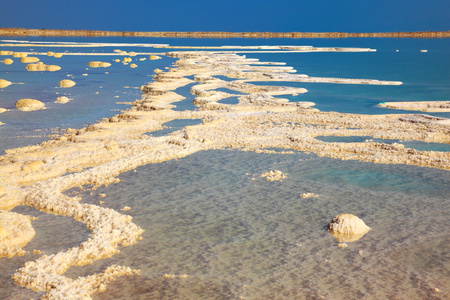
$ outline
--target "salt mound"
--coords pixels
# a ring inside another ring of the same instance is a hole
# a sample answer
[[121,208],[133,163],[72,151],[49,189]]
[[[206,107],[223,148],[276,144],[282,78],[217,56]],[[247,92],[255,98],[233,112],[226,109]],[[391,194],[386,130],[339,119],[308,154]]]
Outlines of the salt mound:
[[136,68],[138,66],[135,64],[130,64],[131,69],[132,68]]
[[13,60],[8,58],[4,60],[3,59],[3,63],[6,65],[9,65],[13,63]]
[[57,98],[55,102],[55,103],[59,103],[63,104],[68,102],[73,99],[71,99],[65,96],[61,96]]
[[63,88],[68,88],[72,87],[77,84],[74,81],[66,79],[59,81],[59,86]]
[[32,99],[20,99],[15,103],[16,108],[22,111],[32,111],[42,109],[45,107],[45,104],[42,102],[38,100]]
[[149,58],[151,60],[156,60],[161,59],[161,57],[156,55],[150,55]]
[[14,57],[19,58],[23,58],[27,56],[27,53],[19,52],[15,52],[11,55]]
[[0,88],[5,88],[12,84],[11,82],[3,79],[0,79]]
[[52,56],[56,53],[50,51],[48,53],[47,51],[47,56]]
[[64,55],[61,53],[56,53],[52,56],[56,58],[60,58]]
[[331,235],[335,238],[340,242],[352,242],[357,240],[364,236],[370,229],[360,218],[351,214],[341,214],[332,219],[332,221],[326,226]]
[[111,65],[110,63],[98,61],[92,61],[88,63],[88,67],[89,66],[93,68],[104,67],[110,67]]
[[46,65],[41,62],[40,62],[36,64],[29,64],[26,66],[26,70],[29,71],[51,71],[49,72],[57,71],[61,69],[61,67],[56,65]]
[[40,59],[36,57],[23,57],[19,60],[23,63],[34,63],[39,61]]
[[7,211],[0,211],[0,257],[11,257],[15,255],[24,255],[25,251],[21,249],[23,247],[34,237],[35,233],[30,221],[30,217],[16,213]]
[[0,50],[0,55],[11,55],[14,53],[11,51],[6,51],[2,50],[1,52]]

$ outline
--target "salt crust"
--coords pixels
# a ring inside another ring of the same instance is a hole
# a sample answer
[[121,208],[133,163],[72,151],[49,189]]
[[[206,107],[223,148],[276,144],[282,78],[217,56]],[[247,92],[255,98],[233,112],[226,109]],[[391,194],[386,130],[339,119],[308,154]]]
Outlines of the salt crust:
[[[260,70],[252,65],[256,60],[230,53],[218,54],[198,51],[166,53],[178,59],[175,66],[155,74],[155,81],[142,87],[143,95],[129,110],[83,129],[70,129],[58,139],[45,142],[39,145],[7,150],[5,155],[0,158],[0,184],[5,192],[0,195],[0,208],[7,209],[24,204],[45,212],[71,217],[85,224],[91,231],[90,237],[78,246],[53,255],[45,255],[34,261],[28,262],[12,276],[16,283],[36,291],[46,291],[45,299],[65,299],[69,298],[90,299],[91,294],[104,288],[107,282],[118,276],[137,272],[123,267],[111,266],[103,273],[71,280],[62,274],[71,266],[88,264],[119,252],[118,246],[131,246],[141,238],[142,229],[133,223],[131,218],[110,209],[79,203],[77,198],[68,197],[62,193],[73,187],[86,185],[99,186],[117,182],[116,175],[143,165],[184,157],[199,151],[211,149],[236,149],[256,151],[266,148],[281,148],[312,152],[318,155],[344,159],[352,159],[380,163],[402,163],[450,170],[450,153],[408,149],[399,144],[367,143],[328,143],[317,140],[316,136],[332,135],[347,136],[369,136],[386,139],[411,139],[427,142],[450,143],[450,133],[444,119],[423,115],[360,115],[318,111],[309,103],[294,103],[272,96],[305,92],[304,88],[255,86],[250,81],[294,81],[310,78],[305,75],[292,74],[292,68],[264,67]],[[175,119],[202,119],[202,124],[190,126],[166,136],[154,137],[142,133],[163,129],[163,124]],[[173,111],[174,103],[185,98],[173,91],[191,83],[198,111]],[[352,79],[353,84],[398,84],[398,82]],[[221,103],[227,97],[236,97],[239,103],[234,105]],[[216,76],[226,76],[239,79],[230,82],[221,80]],[[329,79],[328,82],[349,83],[349,80]],[[32,164],[38,168],[25,169],[27,165],[37,161],[43,162]],[[232,91],[228,93],[216,91],[224,87]]]
[[378,104],[379,107],[384,107],[394,109],[408,110],[428,112],[450,112],[450,101],[418,101],[414,102],[383,102]]
[[266,172],[260,175],[260,177],[262,177],[266,179],[268,181],[281,181],[286,178],[287,178],[287,175],[282,172],[278,170],[274,170],[276,171],[272,171]]
[[19,99],[15,104],[15,105],[18,110],[25,111],[32,111],[39,110],[45,108],[45,104],[42,102],[38,100],[34,99]]
[[63,104],[68,102],[73,99],[71,99],[65,96],[60,96],[59,98],[58,96],[55,102],[56,103],[58,103]]
[[69,88],[74,86],[77,84],[74,81],[66,79],[62,80],[58,83],[60,87],[65,88]]
[[11,82],[3,79],[0,79],[0,88],[5,88],[12,84]]
[[[366,234],[370,229],[360,218],[351,214],[341,214],[332,219],[332,221],[326,226],[331,235],[335,238],[341,243],[350,242],[356,241]],[[346,247],[346,244],[341,244],[340,247]]]
[[51,72],[58,71],[62,68],[60,66],[54,65],[46,65],[41,62],[36,63],[38,64],[29,64],[26,66],[26,70],[29,71],[49,71]]
[[101,67],[105,68],[106,67],[110,67],[111,65],[111,63],[104,62],[98,61],[92,61],[88,63],[88,67],[89,66],[93,68],[97,68]]
[[[35,232],[31,224],[31,217],[12,212],[0,210],[0,257],[11,257],[15,255],[23,255],[27,252],[21,249],[35,236]],[[0,194],[3,192],[0,190]]]

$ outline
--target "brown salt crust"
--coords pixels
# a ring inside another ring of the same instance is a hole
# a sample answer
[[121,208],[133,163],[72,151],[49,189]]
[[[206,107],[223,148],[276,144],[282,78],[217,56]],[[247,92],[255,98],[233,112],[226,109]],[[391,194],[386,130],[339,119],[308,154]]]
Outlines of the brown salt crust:
[[378,104],[379,107],[384,107],[393,109],[410,110],[428,112],[450,112],[450,101],[420,101],[416,102],[383,102]]
[[12,84],[11,82],[3,79],[0,79],[0,88],[5,88]]
[[[31,224],[31,217],[12,212],[0,210],[0,257],[11,257],[17,255],[23,255],[27,252],[21,249],[30,241],[31,241],[35,234],[35,232]],[[1,189],[0,192],[1,195]]]
[[[402,163],[450,170],[450,153],[407,149],[400,145],[369,142],[365,143],[326,143],[315,139],[316,136],[330,135],[353,136],[369,136],[386,139],[409,139],[427,142],[450,142],[449,126],[433,118],[404,115],[371,116],[318,111],[309,107],[283,101],[273,101],[271,93],[292,94],[296,88],[260,89],[240,80],[229,84],[237,90],[255,91],[241,97],[237,105],[206,105],[195,111],[172,111],[173,103],[185,98],[172,91],[195,82],[187,77],[202,78],[196,85],[201,85],[217,76],[226,76],[229,71],[246,73],[239,69],[241,65],[245,68],[255,61],[233,54],[218,54],[203,52],[177,52],[168,55],[182,59],[176,66],[156,75],[155,81],[142,87],[143,95],[129,110],[83,129],[69,130],[58,139],[45,142],[39,145],[7,150],[5,155],[0,158],[0,184],[5,187],[5,193],[0,196],[1,204],[5,198],[10,208],[23,203],[45,212],[71,217],[85,224],[91,231],[90,237],[79,246],[51,256],[42,256],[37,260],[26,263],[13,277],[18,284],[34,290],[48,292],[45,297],[63,299],[65,290],[88,299],[93,292],[104,288],[105,281],[98,282],[98,275],[83,277],[74,281],[62,275],[70,266],[88,264],[105,257],[109,257],[118,251],[118,247],[132,245],[140,239],[143,230],[131,222],[131,217],[122,215],[112,210],[78,202],[79,198],[70,198],[62,193],[73,187],[86,185],[99,186],[117,182],[116,175],[143,165],[184,157],[202,150],[215,149],[237,149],[251,151],[259,151],[265,148],[281,148],[312,152],[322,156],[385,163]],[[142,133],[163,129],[163,124],[175,119],[202,119],[202,124],[190,126],[166,136],[154,137]],[[41,161],[45,163],[32,172],[27,173],[22,167],[33,161]],[[273,74],[287,74],[286,69],[275,68]],[[130,270],[119,269],[116,275],[131,274]],[[202,88],[192,89],[201,93]],[[267,100],[271,105],[264,105]]]

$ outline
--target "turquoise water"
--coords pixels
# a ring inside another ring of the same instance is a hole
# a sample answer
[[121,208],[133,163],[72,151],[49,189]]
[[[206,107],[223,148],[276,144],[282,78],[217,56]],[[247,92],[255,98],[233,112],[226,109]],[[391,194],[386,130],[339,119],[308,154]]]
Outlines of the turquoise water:
[[[448,299],[450,282],[449,259],[450,236],[445,229],[449,211],[450,177],[448,171],[400,165],[387,165],[337,160],[299,152],[288,155],[212,150],[198,153],[178,160],[148,165],[120,175],[121,182],[94,190],[81,191],[75,188],[66,193],[82,196],[82,202],[105,206],[117,210],[129,205],[132,210],[121,212],[133,216],[134,222],[144,229],[143,240],[130,247],[121,248],[119,254],[87,266],[70,268],[66,275],[72,278],[100,272],[113,263],[141,269],[141,276],[125,276],[109,284],[105,292],[94,295],[94,299],[353,299]],[[313,101],[320,110],[370,114],[415,113],[376,107],[379,102],[402,101],[450,100],[450,39],[433,40],[421,39],[245,39],[27,38],[38,41],[55,41],[145,43],[198,46],[207,45],[298,45],[372,47],[378,51],[369,53],[246,53],[246,57],[254,57],[264,61],[286,62],[300,73],[321,77],[363,78],[403,81],[403,86],[384,86],[282,83],[309,89],[308,93],[288,98],[292,101]],[[61,65],[63,70],[53,73],[27,72],[19,61],[8,67],[0,63],[0,78],[21,83],[0,90],[0,107],[11,109],[0,116],[0,150],[41,142],[69,127],[79,128],[115,114],[129,106],[117,102],[131,102],[140,97],[139,87],[151,81],[154,69],[170,66],[175,60],[164,56],[162,60],[138,62],[135,70],[116,62],[111,67],[86,70],[88,62],[94,60],[111,61],[114,57],[64,56],[58,59],[44,56],[41,61]],[[33,224],[37,235],[24,249],[39,249],[45,254],[54,254],[87,239],[89,232],[83,225],[67,218],[45,214],[28,207],[16,207],[14,211],[40,217]],[[348,248],[337,248],[337,242],[324,228],[339,213],[352,213],[363,219],[372,230],[359,240],[348,244]],[[43,295],[15,286],[10,277],[24,262],[40,257],[34,253],[24,257],[0,258],[0,283],[3,299],[30,299]],[[46,102],[47,110],[31,112],[13,110],[16,99],[29,97]],[[165,124],[166,128],[151,135],[164,135],[198,120],[177,120]],[[176,90],[187,99],[177,103],[177,110],[195,109],[187,86]],[[271,170],[280,170],[289,176],[281,182],[269,182],[258,175]],[[97,52],[111,52],[113,48],[131,51],[164,52],[168,50],[119,46],[93,49]],[[60,89],[56,84],[71,74],[77,85],[70,89]],[[59,94],[75,99],[66,104],[52,103]],[[87,48],[67,48],[59,51],[90,52]],[[416,142],[411,148],[440,146]],[[187,278],[164,278],[164,274],[187,275]],[[315,193],[318,198],[301,198],[301,193]],[[427,113],[449,118],[449,113]],[[441,145],[437,150],[448,151],[448,145]],[[55,49],[33,47],[40,52]]]

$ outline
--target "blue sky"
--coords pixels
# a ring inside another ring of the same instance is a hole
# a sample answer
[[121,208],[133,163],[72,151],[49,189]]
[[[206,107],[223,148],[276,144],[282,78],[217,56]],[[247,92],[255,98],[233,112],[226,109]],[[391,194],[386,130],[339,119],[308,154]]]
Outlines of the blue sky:
[[42,29],[80,29],[126,31],[257,31],[284,32],[296,31],[305,32],[324,32],[331,31],[354,32],[421,31],[441,31],[450,30],[450,0],[362,0],[358,1],[318,0],[278,0],[274,1],[262,0],[140,0],[119,1],[115,0],[45,0],[41,1],[31,0],[0,0],[0,27],[12,27]]

